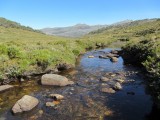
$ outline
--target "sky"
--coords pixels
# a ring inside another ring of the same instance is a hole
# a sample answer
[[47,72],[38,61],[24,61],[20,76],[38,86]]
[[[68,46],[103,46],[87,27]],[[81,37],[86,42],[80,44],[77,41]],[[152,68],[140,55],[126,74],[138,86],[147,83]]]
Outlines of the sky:
[[15,21],[23,25],[28,26],[29,26],[35,29],[39,29],[47,27],[60,27],[71,26],[79,23],[84,24],[92,25],[101,24],[110,24],[128,19],[129,20],[147,19],[152,18],[160,18],[160,0],[0,0],[0,17],[3,17],[10,20]]

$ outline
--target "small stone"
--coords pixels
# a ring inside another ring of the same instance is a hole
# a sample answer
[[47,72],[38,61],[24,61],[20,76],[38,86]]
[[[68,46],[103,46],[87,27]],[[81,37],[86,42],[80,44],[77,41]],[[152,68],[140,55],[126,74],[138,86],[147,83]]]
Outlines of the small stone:
[[94,58],[94,56],[88,56],[88,58]]
[[60,104],[60,101],[54,101],[52,102],[56,105]]
[[38,116],[36,115],[34,115],[30,117],[29,120],[37,120]]
[[124,80],[122,79],[116,79],[117,82],[124,83]]
[[64,96],[63,96],[59,94],[50,94],[49,97],[53,98],[55,100],[60,100],[64,99]]
[[56,105],[52,102],[46,102],[46,107],[54,107]]
[[39,110],[38,112],[41,116],[43,114],[43,110]]
[[72,91],[74,91],[74,88],[69,89]]
[[117,74],[112,74],[111,77],[115,77],[116,75]]
[[111,88],[103,88],[102,87],[101,92],[110,93],[116,93],[114,92],[116,91]]
[[127,82],[135,82],[135,80],[127,80]]
[[106,117],[107,116],[112,116],[113,114],[114,113],[110,110],[108,110],[104,113]]
[[0,102],[3,102],[2,98],[0,98]]
[[115,86],[114,84],[114,89],[117,90],[121,90],[122,88],[121,84],[118,82],[116,82]]
[[108,57],[101,55],[100,54],[99,58],[106,59],[108,59]]
[[118,58],[116,57],[111,57],[111,61],[113,62],[117,62],[118,60]]
[[20,80],[21,82],[25,81],[22,77]]
[[105,77],[101,77],[100,80],[104,82],[110,81],[109,80],[109,78]]

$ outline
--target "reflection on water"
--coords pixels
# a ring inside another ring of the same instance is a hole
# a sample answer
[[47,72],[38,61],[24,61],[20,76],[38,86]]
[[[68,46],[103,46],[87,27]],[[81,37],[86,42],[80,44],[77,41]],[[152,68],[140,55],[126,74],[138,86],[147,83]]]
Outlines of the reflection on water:
[[[14,90],[3,93],[0,94],[4,104],[0,104],[1,111],[0,116],[9,120],[26,120],[30,119],[47,120],[100,120],[104,119],[109,120],[142,120],[148,118],[152,108],[152,103],[151,98],[147,93],[146,95],[145,86],[143,83],[143,78],[137,69],[131,66],[127,66],[123,65],[123,60],[120,56],[118,62],[114,63],[111,62],[110,59],[100,59],[98,55],[103,55],[112,49],[106,49],[102,50],[92,51],[87,53],[82,56],[80,61],[77,65],[76,69],[62,73],[67,77],[75,82],[76,84],[71,86],[63,87],[41,86],[36,82],[41,78],[37,78],[33,81],[25,82],[17,86]],[[40,102],[37,108],[36,108],[30,112],[14,116],[11,114],[10,109],[16,101],[25,94],[29,94],[38,98]],[[102,86],[108,83],[99,81],[100,77],[104,75],[111,72],[113,76],[109,79],[113,80],[119,77],[126,80],[133,80],[136,82],[129,82],[122,84],[123,88],[122,90],[118,91],[114,94],[103,93],[100,91]],[[51,93],[55,93],[62,94],[65,98],[60,104],[53,108],[47,107],[46,108],[45,103],[52,100],[47,97]],[[88,58],[91,54],[95,58]],[[40,114],[39,110],[43,111],[43,114]],[[135,94],[128,94],[133,93]]]

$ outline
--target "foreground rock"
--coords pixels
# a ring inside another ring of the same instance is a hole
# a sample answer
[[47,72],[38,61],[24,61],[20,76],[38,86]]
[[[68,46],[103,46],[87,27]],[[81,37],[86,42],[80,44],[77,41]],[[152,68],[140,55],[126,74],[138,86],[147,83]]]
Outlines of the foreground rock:
[[39,102],[37,98],[27,95],[23,96],[20,100],[19,99],[13,107],[12,110],[14,114],[28,111],[32,110],[33,108],[37,106]]
[[0,92],[8,90],[14,87],[11,85],[3,85],[1,86],[0,87]]
[[49,97],[53,98],[55,100],[60,100],[64,99],[64,96],[63,96],[59,94],[50,94]]
[[75,84],[74,83],[73,81],[69,81],[66,77],[60,75],[54,74],[46,74],[42,76],[41,80],[41,84],[44,85],[48,85],[59,86],[63,86]]

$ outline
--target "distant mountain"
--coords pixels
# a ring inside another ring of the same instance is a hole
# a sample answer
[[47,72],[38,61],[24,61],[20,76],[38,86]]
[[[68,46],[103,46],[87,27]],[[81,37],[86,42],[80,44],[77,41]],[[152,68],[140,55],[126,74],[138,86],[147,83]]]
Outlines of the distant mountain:
[[133,22],[133,20],[126,20],[122,21],[111,24],[111,26],[123,25],[129,23]]
[[99,30],[92,31],[88,34],[96,34],[103,33],[104,32],[114,30],[116,29],[120,29],[124,28],[122,29],[129,27],[141,25],[152,22],[159,20],[159,18],[152,18],[154,19],[149,19],[135,20],[136,21],[130,20],[126,20],[114,23],[103,28],[97,29]]
[[46,28],[39,30],[46,34],[51,35],[59,36],[68,37],[80,37],[89,33],[92,31],[94,31],[102,28],[108,26],[106,25],[96,25],[92,26],[84,24],[75,24],[77,25],[66,27],[62,27],[50,28]]

